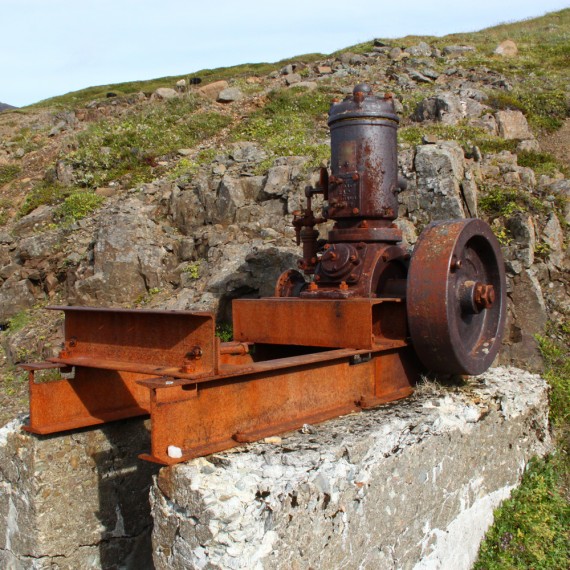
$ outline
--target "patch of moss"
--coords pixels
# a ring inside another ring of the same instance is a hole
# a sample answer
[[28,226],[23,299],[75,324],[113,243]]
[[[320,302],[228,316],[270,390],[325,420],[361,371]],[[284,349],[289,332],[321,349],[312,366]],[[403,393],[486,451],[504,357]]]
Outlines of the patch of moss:
[[519,110],[525,114],[531,126],[551,132],[560,128],[567,115],[567,106],[565,93],[562,89],[556,90],[524,89],[520,87],[512,91],[506,92],[497,90],[490,93],[486,103],[496,109],[502,109]]

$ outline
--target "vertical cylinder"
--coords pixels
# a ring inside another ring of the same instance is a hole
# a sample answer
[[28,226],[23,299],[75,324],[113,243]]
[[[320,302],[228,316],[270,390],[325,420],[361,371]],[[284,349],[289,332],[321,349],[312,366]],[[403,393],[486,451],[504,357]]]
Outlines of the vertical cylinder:
[[331,166],[332,174],[329,178],[328,198],[329,202],[328,217],[337,220],[392,220],[397,217],[398,207],[397,193],[398,185],[397,142],[397,127],[399,120],[396,114],[391,96],[378,97],[372,94],[371,88],[366,84],[358,84],[353,91],[353,95],[330,107],[328,124],[331,131]]

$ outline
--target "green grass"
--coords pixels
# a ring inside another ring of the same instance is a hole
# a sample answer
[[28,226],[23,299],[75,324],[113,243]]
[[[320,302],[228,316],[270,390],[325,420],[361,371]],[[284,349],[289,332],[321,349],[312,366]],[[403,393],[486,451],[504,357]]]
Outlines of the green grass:
[[65,224],[69,224],[84,218],[96,210],[104,201],[103,197],[88,191],[82,190],[73,192],[66,197],[56,211],[56,216]]
[[530,462],[520,487],[513,492],[511,498],[504,502],[495,512],[495,521],[493,527],[488,531],[479,553],[479,557],[473,570],[567,570],[570,559],[570,544],[568,538],[568,531],[570,523],[570,506],[560,490],[562,482],[563,460],[559,453],[543,459],[536,459]]
[[310,164],[315,166],[328,158],[330,151],[328,145],[319,144],[319,139],[326,137],[325,120],[330,104],[331,96],[325,91],[310,91],[300,88],[274,91],[269,94],[266,105],[251,115],[232,132],[232,139],[256,141],[266,150],[269,156],[259,167],[260,171],[266,170],[277,156],[310,156]]
[[54,205],[63,201],[74,189],[58,184],[45,181],[42,181],[35,186],[27,195],[19,211],[19,216],[21,217],[28,214],[41,205]]
[[529,151],[523,151],[518,153],[517,160],[519,166],[529,167],[533,169],[536,175],[540,175],[544,174],[550,176],[554,175],[557,172],[563,172],[567,175],[567,169],[554,157],[550,153]]
[[538,336],[539,345],[545,361],[544,377],[549,382],[551,389],[550,419],[557,445],[555,453],[543,459],[535,459],[530,462],[519,488],[496,510],[494,523],[481,546],[478,559],[473,570],[567,570],[570,566],[570,504],[568,500],[570,487],[570,326],[566,323],[557,328],[551,325],[544,336]]
[[11,333],[17,332],[23,329],[29,323],[31,319],[29,311],[24,310],[19,312],[7,321],[8,329]]
[[15,179],[19,174],[21,170],[19,166],[15,165],[0,165],[0,186],[8,183]]
[[503,217],[507,218],[519,212],[545,213],[546,209],[543,203],[537,198],[524,191],[514,187],[494,186],[487,186],[482,184],[480,187],[480,194],[478,204],[481,211],[491,218]]
[[190,147],[217,133],[232,121],[229,117],[213,112],[199,112],[200,104],[196,98],[191,96],[170,100],[147,107],[141,112],[130,114],[126,117],[114,120],[103,120],[93,124],[77,137],[77,150],[68,157],[75,171],[79,184],[86,187],[98,187],[127,174],[131,174],[131,183],[147,181],[152,179],[158,157],[171,153],[182,147]]
[[221,342],[230,342],[233,338],[233,328],[231,324],[223,322],[219,322],[216,326],[215,336],[219,338]]

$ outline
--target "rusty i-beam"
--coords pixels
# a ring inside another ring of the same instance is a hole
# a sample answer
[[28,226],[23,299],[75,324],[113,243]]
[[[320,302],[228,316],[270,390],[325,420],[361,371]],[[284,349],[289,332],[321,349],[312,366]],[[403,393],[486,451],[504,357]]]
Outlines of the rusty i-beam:
[[[51,307],[65,312],[65,343],[60,355],[45,362],[22,365],[29,372],[30,418],[27,432],[49,434],[141,415],[151,415],[151,451],[142,458],[168,465],[237,445],[409,396],[421,369],[450,374],[480,374],[491,365],[500,347],[505,317],[505,276],[499,245],[488,225],[476,218],[435,222],[424,229],[411,256],[401,244],[401,232],[394,223],[398,211],[397,140],[398,120],[391,96],[375,97],[367,84],[359,84],[350,96],[331,105],[328,122],[331,132],[331,173],[322,168],[319,185],[306,188],[307,209],[295,213],[293,222],[303,254],[297,268],[285,272],[277,282],[274,297],[233,301],[234,341],[221,343],[215,336],[215,317],[209,313],[65,307]],[[320,240],[315,225],[331,219],[335,222],[326,241]],[[323,196],[323,211],[315,217],[310,202],[317,193]],[[59,370],[58,380],[42,381],[37,371]]]

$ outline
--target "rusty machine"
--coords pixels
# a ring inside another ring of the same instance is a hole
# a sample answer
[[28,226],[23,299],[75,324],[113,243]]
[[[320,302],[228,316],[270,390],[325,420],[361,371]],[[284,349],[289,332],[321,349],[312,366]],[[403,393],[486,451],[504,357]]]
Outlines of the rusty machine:
[[[215,336],[215,318],[209,313],[107,309],[76,307],[51,307],[65,312],[65,343],[57,359],[23,365],[29,371],[30,417],[27,432],[48,434],[136,416],[151,415],[151,450],[142,458],[168,465],[237,445],[409,396],[421,368],[445,374],[480,374],[491,365],[500,347],[505,315],[505,276],[499,245],[488,225],[477,218],[434,222],[424,229],[411,255],[401,244],[401,232],[394,223],[398,211],[397,138],[398,119],[391,96],[376,97],[367,84],[359,84],[348,98],[332,103],[328,122],[331,132],[331,173],[322,168],[319,184],[306,189],[307,208],[295,214],[293,222],[303,253],[298,269],[287,270],[277,281],[274,298],[233,300],[234,341],[221,343]],[[330,219],[335,223],[326,241],[320,240],[315,226]],[[59,369],[59,379],[42,382],[37,371]],[[310,201],[319,193],[324,203],[320,215],[313,213]]]

